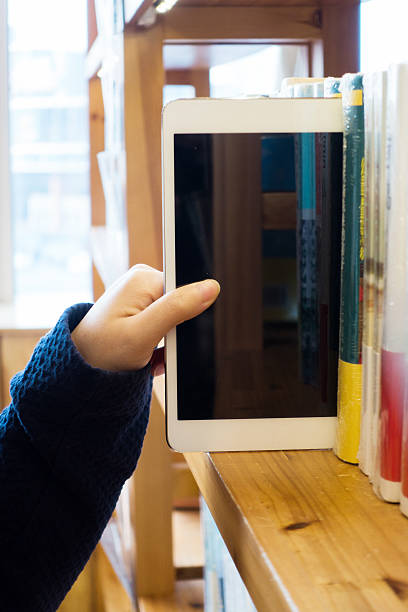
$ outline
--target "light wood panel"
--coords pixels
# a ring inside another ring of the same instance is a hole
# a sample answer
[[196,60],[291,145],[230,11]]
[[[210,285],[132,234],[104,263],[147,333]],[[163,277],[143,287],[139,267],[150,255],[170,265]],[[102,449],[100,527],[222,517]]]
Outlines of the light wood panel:
[[174,539],[174,552],[173,557],[178,579],[186,579],[202,577],[203,573],[204,559],[204,550],[200,519],[200,514],[198,509],[194,510],[177,510],[173,512],[172,520]]
[[[178,508],[198,507],[198,499],[199,491],[196,483],[184,459],[183,455],[181,455],[182,461],[172,461],[172,493],[173,507]],[[174,453],[175,455],[179,455],[179,453]]]
[[194,85],[196,97],[210,97],[210,91],[209,68],[197,68],[199,69],[175,70],[166,70],[165,79],[166,77],[166,84],[173,85]]
[[[90,175],[90,192],[92,204],[91,211],[91,226],[100,226],[105,224],[105,202],[102,184],[97,161],[96,154],[104,150],[104,111],[101,82],[99,78],[95,76],[89,80],[89,119],[90,149],[89,153]],[[104,285],[93,263],[93,295],[95,300],[101,296],[104,290]]]
[[139,599],[140,612],[194,612],[204,610],[204,588],[202,580],[190,580],[186,581],[181,581],[176,583],[174,594],[164,597],[143,597]]
[[57,612],[77,612],[81,610],[88,612],[105,612],[105,609],[100,605],[98,605],[98,598],[96,590],[96,567],[98,552],[94,552],[83,570],[59,607]]
[[136,607],[120,579],[113,568],[108,555],[105,550],[103,545],[99,543],[87,564],[61,605],[58,609],[58,612],[136,612]]
[[0,330],[0,384],[1,402],[0,411],[9,404],[11,400],[9,390],[9,384],[12,377],[18,372],[24,369],[30,358],[35,346],[47,330]]
[[398,506],[388,505],[376,498],[367,479],[356,467],[341,462],[329,451],[292,451],[288,452],[220,453],[207,454],[193,453],[185,455],[234,560],[259,612],[299,610],[312,612],[388,610],[402,611],[408,609],[408,520],[401,515]]
[[136,536],[136,575],[137,591],[140,596],[151,595],[164,595],[172,592],[174,585],[174,577],[171,516],[172,508],[172,491],[171,452],[165,441],[164,420],[161,406],[154,391],[151,406],[151,414],[147,433],[138,467],[129,484],[130,490],[130,507],[132,523],[134,527]]
[[[94,588],[96,592],[96,599],[95,612],[136,612],[136,607],[116,573],[103,546],[100,543],[93,554],[94,566]],[[72,612],[77,612],[80,610],[87,610],[83,603],[76,608],[72,608]],[[63,612],[69,612],[64,610]]]
[[[317,10],[324,6],[334,6],[345,7],[353,5],[358,5],[360,0],[179,0],[179,5],[185,7],[217,7],[221,6],[238,7],[255,7],[263,6],[285,8],[312,7]],[[152,0],[144,0],[140,2],[137,0],[125,0],[124,4],[125,12],[125,19],[128,26],[137,27],[140,20],[143,16],[152,6]]]
[[89,128],[90,148],[89,153],[90,175],[90,193],[92,202],[91,217],[91,223],[93,226],[105,224],[105,202],[102,184],[96,154],[104,150],[104,108],[103,104],[101,80],[95,76],[89,80]]
[[214,6],[186,7],[177,5],[174,9],[165,15],[163,21],[163,38],[167,41],[175,40],[188,42],[193,40],[210,41],[240,40],[244,39],[248,42],[255,40],[265,41],[276,40],[305,40],[322,37],[320,26],[316,25],[316,7],[270,7]]
[[148,30],[137,32],[126,31],[125,39],[125,137],[127,156],[127,198],[129,241],[129,256],[131,264],[145,263],[162,270],[161,196],[161,116],[164,75],[162,56],[162,28],[158,25]]

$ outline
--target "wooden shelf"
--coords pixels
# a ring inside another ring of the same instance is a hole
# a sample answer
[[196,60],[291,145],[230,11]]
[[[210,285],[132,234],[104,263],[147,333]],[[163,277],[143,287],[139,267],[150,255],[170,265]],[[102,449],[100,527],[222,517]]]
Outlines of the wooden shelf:
[[204,548],[203,544],[199,510],[188,509],[186,510],[176,510],[172,512],[173,534],[173,558],[176,571],[176,579],[181,580],[195,579],[203,577],[204,556]]
[[180,581],[175,584],[174,594],[160,597],[146,596],[139,599],[140,612],[196,612],[204,609],[204,589],[203,580],[195,580]]
[[236,565],[259,612],[282,611],[322,611],[408,610],[408,520],[400,514],[399,508],[376,499],[368,480],[357,467],[343,463],[330,451],[291,451],[284,452],[190,453],[185,456]]

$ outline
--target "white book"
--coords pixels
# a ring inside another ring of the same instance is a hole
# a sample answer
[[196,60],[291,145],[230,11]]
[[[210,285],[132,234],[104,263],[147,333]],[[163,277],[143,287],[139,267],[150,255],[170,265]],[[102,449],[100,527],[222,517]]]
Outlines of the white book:
[[374,99],[374,157],[375,177],[374,202],[375,206],[374,223],[375,240],[374,247],[375,273],[374,326],[373,354],[374,358],[373,413],[371,424],[371,439],[369,443],[371,450],[371,472],[370,476],[375,492],[379,495],[380,468],[379,437],[379,432],[381,400],[381,356],[383,325],[384,293],[384,270],[385,252],[387,184],[386,175],[386,125],[387,103],[387,71],[374,73],[373,95]]
[[406,332],[407,328],[406,309],[406,211],[408,195],[407,183],[408,153],[407,141],[408,127],[408,64],[390,66],[388,74],[387,137],[387,226],[385,267],[384,322],[381,364],[381,401],[380,494],[387,501],[398,502],[400,498],[402,422],[404,396]]
[[360,469],[367,475],[371,475],[371,430],[374,407],[374,356],[373,352],[374,328],[374,250],[375,243],[374,228],[375,167],[374,160],[374,73],[368,73],[363,76],[364,102],[364,143],[365,155],[364,192],[364,261],[363,302],[362,374],[362,391],[360,440],[358,456]]

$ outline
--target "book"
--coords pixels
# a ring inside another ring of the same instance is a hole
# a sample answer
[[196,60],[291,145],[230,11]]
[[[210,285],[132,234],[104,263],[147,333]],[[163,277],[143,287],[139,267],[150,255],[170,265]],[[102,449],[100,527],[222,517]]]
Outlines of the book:
[[357,455],[359,446],[362,374],[361,355],[362,327],[363,270],[364,252],[364,209],[363,204],[364,158],[364,118],[362,74],[347,74],[342,77],[341,89],[344,117],[343,177],[343,206],[342,229],[341,262],[340,328],[339,339],[338,404],[338,419],[335,448],[335,452],[340,459],[351,463],[358,463]]
[[257,611],[217,527],[208,507],[203,498],[200,498],[200,505],[204,539],[205,561],[204,573],[205,587],[205,610],[209,612],[254,612]]
[[[405,384],[405,388],[403,412],[402,448],[401,453],[401,484],[400,505],[400,509],[403,514],[408,517],[408,401],[407,384]],[[407,376],[408,361],[406,353],[404,369],[405,376]]]
[[[328,401],[337,407],[339,331],[340,303],[340,290],[341,244],[342,204],[342,157],[337,155],[343,136],[338,134],[323,135],[327,141],[324,146],[322,160],[323,165],[322,174],[322,213],[321,268],[320,299],[321,317],[320,330],[321,364],[320,368],[321,376],[322,397],[326,385]],[[342,78],[334,77],[326,77],[324,81],[324,97],[341,97],[340,87]],[[327,337],[327,354],[323,346],[325,333]],[[327,311],[327,324],[324,320],[326,309],[326,299],[328,304]],[[326,359],[326,353],[327,357],[326,365],[322,362]]]
[[[312,86],[315,84],[323,83],[324,79],[320,77],[288,77],[282,80],[281,87],[279,93],[279,97],[294,97],[294,86],[299,85],[307,84]],[[315,97],[313,94],[309,97]]]
[[[316,140],[314,134],[303,133],[296,135],[295,144],[297,195],[297,223],[298,283],[298,322],[300,341],[299,365],[300,377],[303,383],[318,386],[318,356],[319,342],[317,276],[317,238],[316,215]],[[314,82],[306,81],[294,84],[294,97],[314,97]]]
[[[294,134],[270,134],[262,136],[261,143],[262,168],[261,181],[263,200],[262,259],[263,285],[263,312],[264,322],[271,326],[277,322],[296,322],[297,318],[296,237],[296,210],[293,204],[296,197]],[[281,202],[286,202],[286,210],[290,209],[291,213],[284,215],[276,204],[282,196]],[[268,202],[276,202],[273,207]],[[289,197],[293,194],[293,200]]]
[[374,351],[373,345],[374,341],[374,250],[376,237],[374,233],[375,207],[375,190],[374,186],[375,178],[374,153],[375,149],[374,142],[374,73],[368,73],[363,76],[364,98],[364,144],[365,152],[364,195],[364,230],[363,317],[362,358],[362,394],[360,440],[358,455],[360,469],[367,475],[371,475],[372,469],[371,461],[372,457],[371,440],[371,433],[374,408],[374,380],[375,376]]
[[[300,339],[299,375],[303,383],[315,387],[323,415],[336,412],[339,333],[340,269],[340,248],[342,193],[342,134],[317,133],[313,134],[298,134],[295,139],[297,192],[297,239],[298,265],[298,331]],[[322,97],[324,93],[324,81],[306,80],[302,83],[294,83],[294,97]]]
[[374,132],[374,237],[374,320],[373,349],[374,372],[373,391],[373,412],[371,422],[371,429],[368,436],[368,444],[370,448],[371,456],[370,462],[371,466],[369,476],[375,491],[379,496],[379,485],[380,473],[379,436],[381,393],[381,354],[383,327],[384,279],[386,200],[387,196],[386,173],[386,120],[387,98],[387,73],[383,71],[373,73]]
[[387,119],[387,190],[386,233],[384,307],[384,323],[381,356],[381,398],[380,421],[380,471],[379,492],[386,501],[396,502],[400,501],[402,425],[404,403],[406,334],[407,324],[406,300],[407,280],[406,251],[407,209],[408,187],[406,175],[408,164],[408,149],[406,145],[406,135],[408,131],[408,64],[391,65],[388,71]]
[[323,91],[323,95],[330,98],[337,97],[341,97],[341,93],[340,89],[341,85],[341,78],[335,77],[326,77],[324,80]]

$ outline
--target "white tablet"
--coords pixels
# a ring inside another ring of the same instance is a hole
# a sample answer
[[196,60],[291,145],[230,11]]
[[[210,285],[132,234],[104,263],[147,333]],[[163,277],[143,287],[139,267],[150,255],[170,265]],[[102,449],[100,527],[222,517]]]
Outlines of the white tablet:
[[340,99],[260,99],[201,99],[172,101],[163,111],[163,188],[165,291],[206,278],[217,278],[222,290],[215,304],[200,316],[179,326],[166,337],[166,416],[168,445],[179,451],[215,451],[332,448],[335,438],[339,320],[343,117]]

